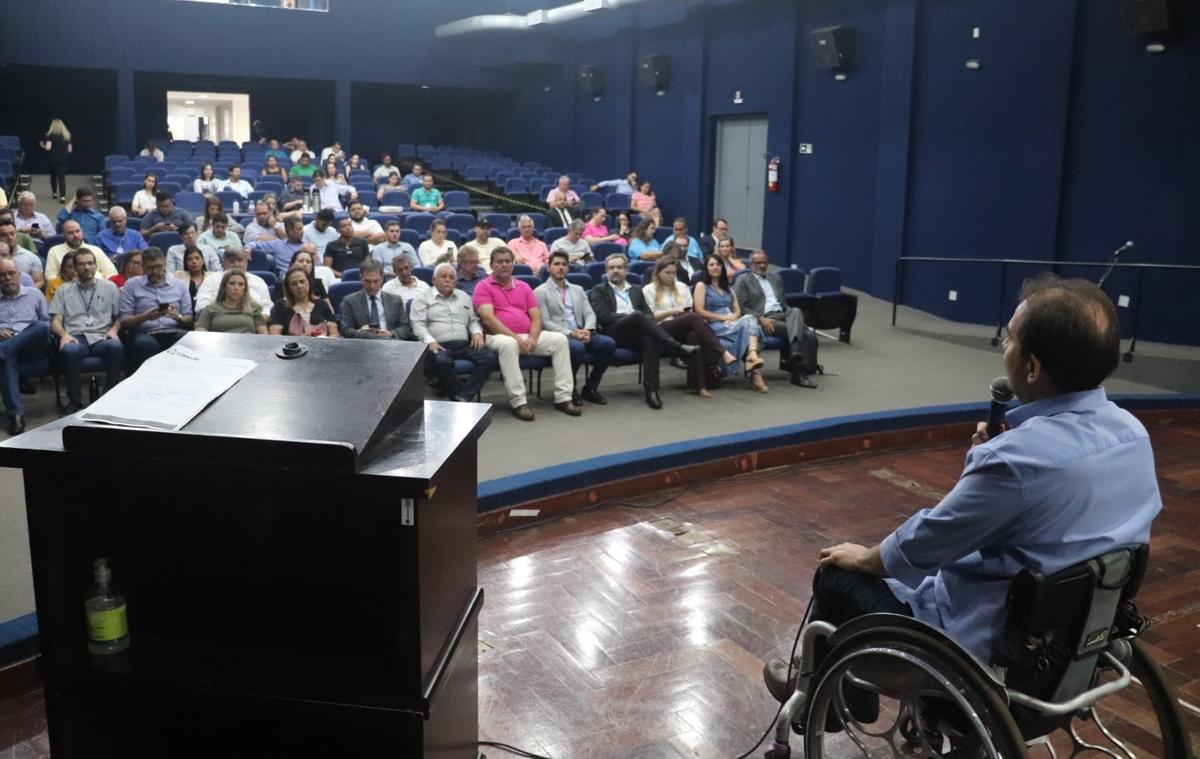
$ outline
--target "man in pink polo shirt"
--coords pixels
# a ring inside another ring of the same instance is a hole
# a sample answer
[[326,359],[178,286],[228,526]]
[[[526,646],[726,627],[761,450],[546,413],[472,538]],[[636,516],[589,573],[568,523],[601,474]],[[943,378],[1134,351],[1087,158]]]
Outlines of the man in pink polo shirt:
[[553,365],[555,408],[571,416],[581,416],[581,410],[572,400],[574,380],[567,337],[559,333],[542,330],[542,322],[536,298],[528,285],[512,277],[514,254],[508,247],[499,247],[491,253],[492,274],[477,284],[472,301],[485,331],[487,347],[496,353],[514,416],[524,421],[533,421],[534,415],[527,403],[523,374],[519,365],[519,356],[523,354],[550,356]]
[[531,267],[534,274],[538,274],[543,266],[548,266],[549,252],[545,244],[534,236],[534,224],[530,216],[522,215],[518,221],[519,237],[509,241],[508,246],[516,256],[516,263],[522,263]]

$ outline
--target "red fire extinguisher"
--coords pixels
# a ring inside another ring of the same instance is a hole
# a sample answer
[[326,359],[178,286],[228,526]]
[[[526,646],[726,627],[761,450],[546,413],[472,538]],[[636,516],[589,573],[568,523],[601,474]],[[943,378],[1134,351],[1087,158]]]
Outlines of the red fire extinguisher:
[[767,182],[767,189],[771,192],[776,194],[779,190],[779,167],[780,161],[779,157],[773,157],[768,161]]

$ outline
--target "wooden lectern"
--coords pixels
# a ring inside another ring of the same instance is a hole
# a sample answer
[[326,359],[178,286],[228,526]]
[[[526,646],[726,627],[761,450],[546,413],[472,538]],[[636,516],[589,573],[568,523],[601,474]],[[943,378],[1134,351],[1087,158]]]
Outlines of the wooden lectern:
[[[0,444],[0,465],[23,468],[50,739],[53,757],[477,757],[477,616],[483,602],[476,575],[476,463],[478,439],[490,421],[489,406],[425,401],[419,344],[376,341],[301,339],[309,354],[289,361],[274,355],[289,338],[204,333],[188,335],[180,344],[197,352],[255,360],[258,366],[178,432],[145,431],[60,420]],[[101,657],[88,653],[83,605],[95,558],[108,558],[116,585],[128,598],[131,646],[122,653]]]

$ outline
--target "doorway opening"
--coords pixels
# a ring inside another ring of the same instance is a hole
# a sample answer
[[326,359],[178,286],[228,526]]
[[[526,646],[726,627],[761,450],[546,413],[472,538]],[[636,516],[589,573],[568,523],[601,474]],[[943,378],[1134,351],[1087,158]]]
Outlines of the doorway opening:
[[242,93],[229,93],[174,91],[166,92],[167,104],[167,123],[175,140],[210,140],[215,143],[223,141],[232,141],[240,144],[250,140],[251,128],[249,95]]
[[713,203],[713,218],[725,218],[738,248],[752,250],[761,247],[764,217],[765,179],[768,122],[765,117],[721,117],[716,120],[716,134]]

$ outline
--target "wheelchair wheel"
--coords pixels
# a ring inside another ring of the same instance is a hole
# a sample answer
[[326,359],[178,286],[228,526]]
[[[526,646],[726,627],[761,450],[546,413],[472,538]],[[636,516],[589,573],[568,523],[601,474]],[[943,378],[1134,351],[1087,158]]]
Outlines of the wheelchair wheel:
[[1004,759],[1025,756],[1024,743],[997,685],[981,674],[973,660],[941,641],[914,629],[883,627],[856,635],[838,644],[826,657],[815,677],[805,721],[805,757],[888,756]]
[[[1122,661],[1136,680],[1128,687],[1099,702],[1071,722],[1070,732],[1076,747],[1091,747],[1114,756],[1141,756],[1187,759],[1195,756],[1195,747],[1189,734],[1188,722],[1197,720],[1184,712],[1158,666],[1146,652],[1140,641],[1133,639],[1127,661]],[[1117,675],[1109,668],[1101,667],[1096,674],[1097,684],[1115,680]]]

